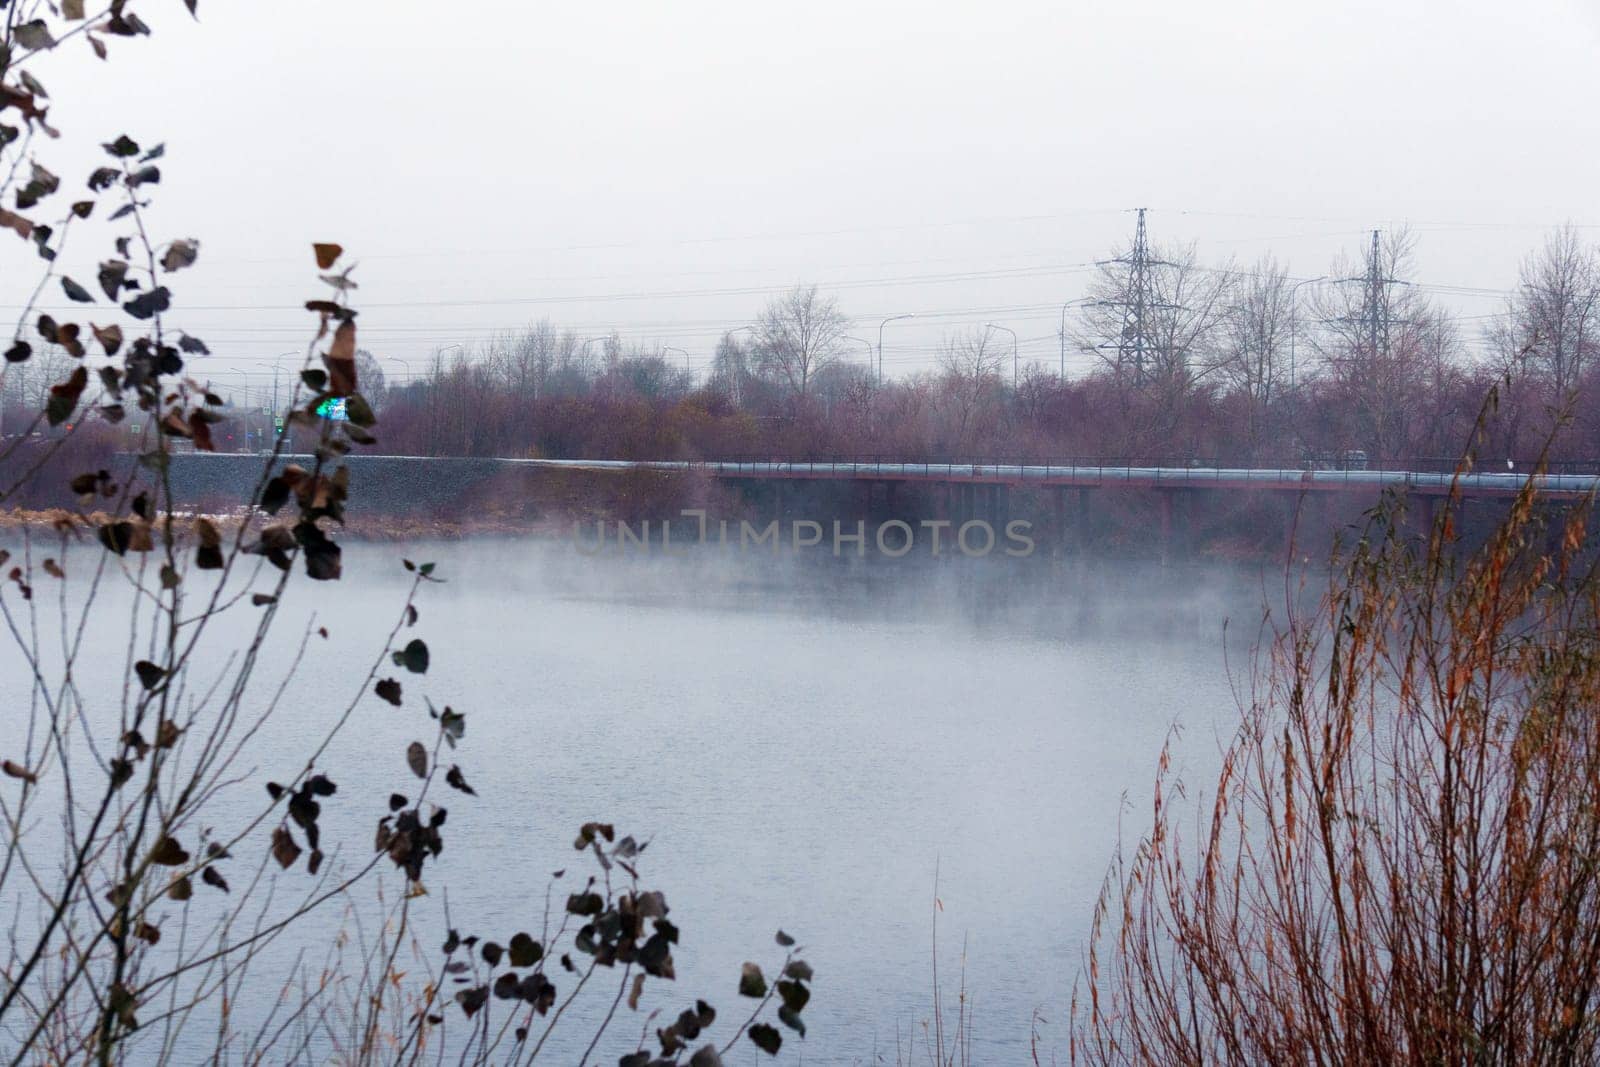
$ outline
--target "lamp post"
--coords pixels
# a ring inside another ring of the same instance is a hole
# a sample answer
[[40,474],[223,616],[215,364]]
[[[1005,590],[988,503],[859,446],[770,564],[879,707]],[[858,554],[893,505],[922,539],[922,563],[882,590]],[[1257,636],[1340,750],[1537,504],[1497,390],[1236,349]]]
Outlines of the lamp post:
[[880,324],[877,355],[878,363],[877,374],[878,384],[881,388],[883,380],[883,329],[889,322],[912,318],[916,317],[915,313],[905,313],[884,318]]
[[414,374],[411,368],[410,361],[396,356],[388,356],[382,358],[398,363],[405,369],[406,377],[406,383],[409,384],[414,380]]
[[1293,284],[1290,288],[1289,302],[1290,324],[1290,383],[1289,396],[1291,411],[1291,425],[1298,441],[1299,435],[1298,419],[1294,417],[1297,413],[1297,399],[1296,338],[1298,317],[1296,298],[1298,289],[1304,285],[1313,284],[1327,280],[1327,275],[1314,278],[1304,279]]
[[217,371],[220,374],[235,374],[239,376],[241,380],[241,390],[244,400],[243,406],[235,402],[233,406],[237,408],[247,407],[249,403],[249,391],[248,378],[249,372],[238,368]]
[[1296,343],[1297,311],[1296,296],[1299,289],[1304,285],[1327,281],[1327,276],[1320,276],[1315,278],[1304,279],[1293,284],[1290,288],[1289,302],[1290,322],[1290,386],[1291,392],[1296,386],[1296,360],[1295,353]]
[[1064,382],[1065,378],[1065,362],[1067,343],[1065,324],[1067,311],[1074,307],[1088,306],[1099,302],[1094,297],[1071,300],[1064,303],[1061,308],[1059,332],[1060,348],[1060,366],[1059,379]]
[[873,346],[868,340],[851,335],[846,335],[841,339],[863,344],[866,348],[868,353],[868,365],[870,370],[873,354]]
[[684,366],[686,374],[692,375],[690,367],[690,358],[689,354],[686,350],[672,346],[661,346],[662,352],[676,352],[681,354],[684,359]]
[[987,322],[985,330],[1001,330],[1010,334],[1013,341],[1013,390],[1015,393],[1018,383],[1018,338],[1016,332],[1009,327]]
[[299,356],[298,352],[291,351],[277,355],[270,364],[258,361],[257,366],[264,367],[270,366],[273,372],[272,414],[276,421],[279,413],[279,372],[280,366],[279,361],[284,358],[292,356]]

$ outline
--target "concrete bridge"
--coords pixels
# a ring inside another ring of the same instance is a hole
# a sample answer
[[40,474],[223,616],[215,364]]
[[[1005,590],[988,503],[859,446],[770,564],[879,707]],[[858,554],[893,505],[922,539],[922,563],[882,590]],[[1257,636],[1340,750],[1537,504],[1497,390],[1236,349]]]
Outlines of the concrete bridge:
[[[668,461],[505,459],[496,462],[554,469],[601,471],[650,470],[696,472],[727,480],[821,480],[966,485],[1302,492],[1373,492],[1394,487],[1416,495],[1445,496],[1455,489],[1464,497],[1513,497],[1523,489],[1531,476],[1513,472],[1454,472],[1397,470],[1311,470],[1288,468],[1241,468],[1083,464],[1007,464],[864,461],[764,461],[722,460]],[[1576,500],[1600,491],[1600,476],[1565,474],[1532,475],[1541,497]]]
[[[691,473],[732,481],[839,481],[949,485],[1317,493],[1373,493],[1390,487],[1418,496],[1444,497],[1454,490],[1466,498],[1511,498],[1531,481],[1544,499],[1577,500],[1600,493],[1600,475],[1504,471],[1378,470],[1313,470],[1293,468],[1132,465],[1091,462],[1018,463],[901,462],[874,460],[608,460],[472,457],[385,456],[356,453],[343,458],[353,472],[407,472],[408,479],[477,478],[496,471],[540,469],[600,473],[642,472]],[[209,470],[217,473],[259,471],[261,456],[235,453],[181,453],[173,461],[194,474]],[[279,460],[309,466],[314,458],[308,454],[284,454]]]
[[[1158,526],[1161,555],[1185,552],[1190,531],[1199,528],[1205,513],[1249,497],[1282,500],[1285,530],[1291,529],[1303,501],[1322,502],[1315,519],[1329,528],[1336,523],[1325,512],[1341,497],[1363,508],[1385,489],[1402,491],[1413,502],[1418,525],[1430,523],[1438,501],[1454,491],[1466,502],[1505,503],[1531,482],[1546,502],[1575,502],[1600,495],[1600,475],[1504,471],[1392,470],[1309,470],[1293,468],[1135,465],[1092,462],[1038,463],[972,463],[869,460],[608,460],[383,456],[356,454],[346,457],[358,501],[379,512],[400,514],[443,509],[475,488],[494,486],[510,498],[535,490],[541,472],[597,477],[653,472],[715,480],[743,496],[758,512],[777,517],[846,516],[874,521],[920,516],[960,523],[981,518],[995,525],[1024,512],[1048,529],[1055,546],[1088,544],[1097,525],[1105,528],[1097,493],[1122,490],[1153,500],[1155,513],[1133,521]],[[217,501],[253,484],[263,458],[254,455],[186,453],[173,456],[172,474],[181,497]],[[280,462],[312,463],[309,455],[285,455]]]
[[[1154,492],[1159,519],[1160,553],[1164,562],[1173,550],[1184,551],[1187,531],[1181,512],[1199,496],[1218,494],[1271,494],[1285,501],[1285,538],[1292,537],[1299,501],[1358,495],[1373,499],[1384,490],[1400,491],[1415,504],[1418,528],[1431,528],[1438,502],[1454,493],[1464,501],[1508,501],[1532,482],[1541,500],[1573,502],[1600,497],[1600,476],[1588,474],[1532,474],[1509,471],[1327,470],[1136,465],[1071,462],[1057,464],[921,462],[840,460],[600,461],[531,459],[518,462],[555,469],[626,472],[644,470],[697,472],[726,482],[771,486],[778,515],[784,511],[784,486],[799,483],[855,483],[865,491],[865,512],[897,516],[897,493],[906,486],[920,486],[936,517],[957,523],[981,517],[996,526],[1010,515],[1013,488],[1047,494],[1057,546],[1072,539],[1083,545],[1091,525],[1090,493],[1102,490],[1142,490]],[[882,508],[873,508],[873,491],[882,486]]]

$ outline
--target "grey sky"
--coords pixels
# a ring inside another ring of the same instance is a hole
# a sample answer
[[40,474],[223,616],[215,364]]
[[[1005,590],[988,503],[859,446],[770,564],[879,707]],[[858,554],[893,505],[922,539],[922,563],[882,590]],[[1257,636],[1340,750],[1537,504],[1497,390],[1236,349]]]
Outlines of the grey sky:
[[[363,341],[401,378],[437,348],[545,317],[580,331],[685,348],[702,368],[721,329],[750,321],[771,289],[813,280],[836,294],[860,336],[875,341],[880,317],[911,310],[919,319],[889,327],[888,369],[911,370],[944,331],[995,320],[1019,331],[1024,356],[1055,362],[1059,305],[1083,293],[1087,264],[1128,238],[1132,207],[1147,205],[1157,241],[1197,241],[1207,262],[1274,251],[1300,276],[1318,275],[1369,228],[1408,221],[1421,237],[1418,282],[1501,290],[1514,283],[1517,261],[1553,223],[1600,224],[1600,15],[1593,0],[1399,0],[1311,5],[1294,0],[926,3],[420,3],[409,0],[202,0],[198,26],[173,2],[145,5],[153,39],[121,43],[107,71],[83,50],[50,79],[68,135],[90,143],[121,133],[168,143],[157,228],[203,239],[199,269],[185,278],[178,305],[224,366],[266,375],[255,363],[304,346],[306,315],[286,309],[317,293],[307,243],[338,239],[360,260]],[[1496,311],[1493,293],[1450,296],[1464,316]],[[91,277],[100,248],[69,251],[69,271]],[[116,91],[91,86],[104,73]]]

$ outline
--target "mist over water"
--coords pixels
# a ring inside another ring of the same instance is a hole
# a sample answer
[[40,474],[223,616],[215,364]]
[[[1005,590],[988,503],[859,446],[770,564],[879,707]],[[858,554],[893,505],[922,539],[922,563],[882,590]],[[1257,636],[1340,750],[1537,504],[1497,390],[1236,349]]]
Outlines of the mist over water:
[[[941,978],[952,1004],[963,960],[980,1062],[1019,1062],[1036,1009],[1045,1050],[1064,1050],[1067,1001],[1096,896],[1122,827],[1130,841],[1148,822],[1150,786],[1162,744],[1181,726],[1177,762],[1196,789],[1207,789],[1236,710],[1225,667],[1223,619],[1235,657],[1255,634],[1272,578],[1244,571],[1034,560],[849,560],[697,551],[680,558],[581,555],[568,543],[479,540],[445,545],[347,545],[345,582],[292,585],[273,643],[287,653],[309,626],[327,626],[329,639],[312,638],[289,698],[262,734],[249,764],[288,780],[307,746],[342,710],[405,598],[403,558],[434,561],[445,584],[424,587],[416,631],[434,651],[426,677],[404,675],[406,706],[393,708],[369,694],[318,767],[341,785],[324,805],[323,832],[332,865],[354,866],[368,856],[378,797],[411,787],[400,757],[407,742],[433,736],[420,696],[467,714],[466,738],[453,754],[479,796],[438,795],[450,809],[448,844],[412,913],[423,944],[433,953],[449,925],[501,938],[540,926],[550,872],[569,871],[554,889],[555,912],[592,865],[571,848],[579,824],[603,819],[651,844],[642,858],[647,885],[664,890],[680,929],[676,983],[650,983],[640,1014],[622,1016],[599,1062],[631,1049],[648,1010],[675,1014],[699,995],[717,1006],[723,1040],[751,1005],[735,995],[739,965],[749,958],[769,970],[782,957],[771,938],[779,926],[798,938],[817,974],[806,1039],[786,1045],[784,1062],[871,1062],[916,1036],[930,1013],[936,877]],[[293,941],[316,952],[352,926],[345,909],[328,905]],[[207,824],[243,821],[263,804],[257,783],[232,795]],[[126,590],[115,586],[96,627],[126,627]],[[10,676],[0,696],[26,699],[23,680]],[[371,909],[370,885],[354,893],[355,907]],[[563,994],[573,976],[551,969]],[[608,1001],[614,979],[591,990]],[[753,1062],[753,1046],[731,1062]]]
[[[929,1016],[936,870],[943,974],[953,994],[964,940],[978,1047],[994,1063],[1020,1058],[1037,1007],[1047,1042],[1058,1043],[1084,934],[1121,820],[1142,828],[1157,755],[1174,724],[1189,731],[1179,749],[1202,783],[1215,765],[1215,728],[1231,726],[1235,705],[1224,674],[1222,619],[1255,626],[1262,591],[1245,574],[1094,564],[1057,572],[1038,561],[847,561],[703,552],[679,559],[580,556],[569,547],[481,542],[405,551],[437,560],[450,584],[426,591],[423,625],[437,651],[428,689],[470,715],[461,758],[484,800],[453,805],[456,850],[443,869],[474,876],[450,878],[452,911],[508,931],[536,919],[506,885],[537,887],[548,870],[575,866],[569,840],[582,820],[606,819],[652,843],[644,862],[684,931],[678,969],[682,1000],[701,994],[729,1013],[739,963],[773,959],[772,932],[778,925],[799,937],[819,975],[803,1052],[818,1062],[866,1061]],[[365,548],[357,566],[401,580],[391,549]]]

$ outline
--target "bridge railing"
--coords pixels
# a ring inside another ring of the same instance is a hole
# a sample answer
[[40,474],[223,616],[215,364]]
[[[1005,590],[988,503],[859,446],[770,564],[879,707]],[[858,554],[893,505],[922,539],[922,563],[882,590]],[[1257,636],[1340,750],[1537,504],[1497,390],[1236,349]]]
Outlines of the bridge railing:
[[[782,465],[798,471],[851,469],[864,473],[886,472],[916,468],[932,473],[971,468],[1021,468],[1055,470],[1078,470],[1099,468],[1109,470],[1192,468],[1196,469],[1351,470],[1367,469],[1356,462],[1278,457],[1212,456],[1150,456],[1100,455],[1041,457],[1011,454],[962,455],[958,457],[910,455],[895,453],[785,455],[773,453],[736,453],[705,456],[699,463]],[[1388,469],[1452,470],[1454,465],[1430,460],[1423,466],[1387,465]]]
[[[785,454],[756,452],[714,454],[703,457],[705,461],[790,463],[925,464],[936,467],[955,465],[1135,468],[1275,469],[1294,470],[1384,469],[1452,473],[1460,463],[1460,456],[1383,457],[1368,453],[1363,461],[1353,449],[1342,454],[1328,453],[1301,456],[1200,453],[1169,455],[1088,454],[1047,456],[1013,453],[989,453],[953,455],[894,452]],[[1563,457],[1544,460],[1546,473],[1600,476],[1600,458]],[[1538,465],[1538,457],[1480,456],[1475,469],[1482,471],[1505,469],[1526,472]]]
[[[1332,489],[1343,488],[1413,487],[1432,494],[1446,491],[1455,481],[1455,465],[1443,470],[1395,469],[1327,470],[1285,466],[1224,467],[1168,466],[1087,461],[1067,462],[961,462],[888,460],[875,458],[807,459],[778,458],[708,461],[673,466],[705,468],[723,476],[846,478],[972,482],[999,482],[1094,485],[1205,486]],[[1466,471],[1460,485],[1469,492],[1508,495],[1521,490],[1533,470],[1512,469]],[[1541,491],[1572,497],[1600,489],[1600,474],[1545,473],[1541,478]]]

